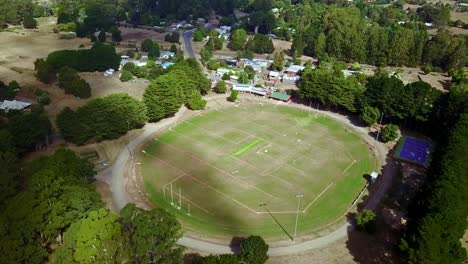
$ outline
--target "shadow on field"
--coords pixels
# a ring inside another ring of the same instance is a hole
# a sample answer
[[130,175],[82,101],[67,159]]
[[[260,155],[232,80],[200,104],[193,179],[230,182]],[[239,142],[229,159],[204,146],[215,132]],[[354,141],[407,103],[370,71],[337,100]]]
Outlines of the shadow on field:
[[[379,204],[370,197],[382,195],[377,193],[378,189],[383,183],[381,174],[375,183],[370,184],[370,175],[363,175],[369,183],[367,188],[368,194],[362,198],[360,203],[356,206],[358,213],[365,209],[370,209],[377,214],[374,228],[370,228],[370,232],[361,231],[356,228],[356,213],[349,213],[347,216],[349,222],[352,223],[353,228],[348,228],[348,239],[346,242],[346,246],[352,256],[355,262],[364,264],[385,263],[401,263],[398,257],[396,247],[398,243],[398,237],[395,233],[384,220],[385,220],[381,215],[382,210],[386,196],[382,196]],[[396,169],[396,164],[389,154],[386,159],[386,164],[381,170],[387,175]]]
[[283,231],[291,240],[295,240],[293,238],[281,224],[278,220],[268,209],[266,204],[261,204],[260,206],[264,208],[272,218],[275,222]]

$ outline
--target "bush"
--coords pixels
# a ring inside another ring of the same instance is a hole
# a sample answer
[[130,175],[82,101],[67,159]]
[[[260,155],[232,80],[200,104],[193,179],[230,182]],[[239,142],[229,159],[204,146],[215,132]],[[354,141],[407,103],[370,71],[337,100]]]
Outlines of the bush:
[[262,54],[267,53],[269,54],[274,52],[274,48],[272,40],[267,36],[262,34],[256,34],[253,39],[252,42],[247,44],[247,45],[252,47],[252,50],[256,53]]
[[268,258],[267,252],[269,247],[265,242],[260,236],[249,236],[248,238],[241,242],[240,246],[241,248],[241,257],[244,262],[248,264],[262,264],[266,262]]
[[231,102],[235,102],[237,99],[238,95],[238,91],[234,90],[232,90],[230,94],[229,99]]
[[32,15],[26,15],[23,20],[23,27],[27,29],[32,29],[37,27],[37,22],[33,17]]
[[219,94],[223,94],[226,93],[227,89],[226,83],[222,80],[220,80],[220,82],[219,80],[214,88],[214,91]]
[[150,39],[146,39],[142,42],[141,47],[141,51],[145,52],[149,52],[152,49],[153,45],[153,41]]
[[132,72],[125,70],[123,70],[120,76],[120,80],[123,82],[125,82],[129,81],[133,79],[133,75]]
[[222,77],[222,80],[226,80],[224,81],[229,80],[230,80],[230,74],[228,73],[224,73]]
[[371,233],[375,232],[376,226],[376,214],[373,212],[369,210],[366,209],[356,215],[357,225],[358,230],[363,231],[370,233]]
[[42,105],[46,105],[50,104],[50,98],[48,93],[46,92],[44,92],[44,93],[40,95],[37,99],[37,102]]
[[71,22],[64,24],[58,24],[57,26],[60,31],[72,32],[76,32],[77,27],[76,24],[77,23]]
[[136,66],[134,63],[130,62],[126,63],[122,68],[122,71],[126,71],[133,72],[135,70]]
[[210,60],[207,64],[207,68],[210,70],[216,70],[220,67],[219,63],[213,60]]
[[399,137],[399,130],[398,126],[393,124],[389,124],[382,128],[381,135],[383,142],[387,142],[395,140]]
[[368,126],[370,126],[377,122],[377,121],[380,116],[380,112],[378,108],[367,106],[365,106],[362,110],[361,114],[360,115],[360,119]]

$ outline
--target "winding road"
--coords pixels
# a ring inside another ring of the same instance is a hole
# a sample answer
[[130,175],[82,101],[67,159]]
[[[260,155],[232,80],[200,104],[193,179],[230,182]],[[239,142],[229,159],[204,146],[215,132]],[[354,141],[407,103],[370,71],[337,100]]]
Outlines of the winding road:
[[[115,162],[107,169],[98,174],[96,178],[102,182],[104,178],[109,183],[112,194],[112,203],[118,211],[128,203],[136,203],[133,200],[126,187],[133,178],[125,173],[132,162],[132,153],[138,149],[148,138],[157,132],[174,124],[187,117],[184,116],[188,110],[183,106],[176,115],[153,124],[147,124],[143,129],[143,133],[131,141],[131,143],[123,148]],[[314,249],[322,248],[347,236],[348,232],[354,228],[351,223],[347,223],[322,237],[302,242],[283,241],[271,243],[268,254],[271,256],[278,256],[294,254]],[[354,131],[362,136],[362,138],[368,142],[372,142],[377,157],[381,165],[385,165],[385,160],[387,153],[387,148],[382,144],[374,141],[368,134],[367,128],[357,127],[351,124],[350,120],[346,117],[334,113],[323,111],[317,111],[320,113],[328,116],[347,126],[352,127]],[[232,253],[232,249],[228,246],[229,240],[224,244],[219,244],[211,242],[199,240],[188,236],[184,236],[177,243],[195,251],[217,254]],[[365,207],[372,210],[376,208],[390,187],[393,178],[395,174],[395,166],[385,166],[379,188],[369,200]],[[273,103],[273,101],[247,95],[240,95],[241,103],[257,101],[264,103]],[[218,100],[225,101],[226,95],[215,95],[217,96],[206,97],[208,104],[214,103]],[[309,111],[309,107],[293,103],[289,103],[289,107],[302,108]]]

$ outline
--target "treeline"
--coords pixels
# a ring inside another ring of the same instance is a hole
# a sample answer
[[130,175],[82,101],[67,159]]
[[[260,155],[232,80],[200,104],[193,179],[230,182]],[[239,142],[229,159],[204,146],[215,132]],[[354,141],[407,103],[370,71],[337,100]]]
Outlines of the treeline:
[[403,65],[413,66],[422,65],[431,65],[445,70],[462,67],[465,63],[466,47],[466,39],[462,37],[454,37],[444,30],[439,31],[434,37],[430,38],[424,25],[416,21],[407,21],[403,24],[398,24],[398,17],[392,17],[391,21],[380,24],[374,20],[365,18],[362,10],[352,6],[343,8],[304,3],[303,8],[308,7],[308,13],[302,13],[305,9],[297,8],[293,9],[296,14],[288,14],[286,19],[292,19],[288,24],[293,24],[297,31],[293,36],[292,52],[297,56],[304,54],[324,59],[332,57],[338,60],[350,62],[357,61],[379,66],[392,65],[398,66]]
[[353,75],[346,78],[342,72],[342,67],[325,62],[320,62],[318,69],[306,68],[299,83],[299,95],[304,99],[317,101],[327,106],[336,106],[347,111],[361,114],[362,119],[367,125],[371,125],[376,122],[383,112],[387,120],[395,122],[409,121],[416,122],[428,122],[436,109],[441,93],[427,83],[420,81],[404,85],[401,80],[384,72],[378,73],[375,76],[368,78],[362,74]]
[[145,90],[142,102],[135,99],[125,94],[115,94],[105,97],[91,100],[75,111],[67,107],[59,113],[56,120],[57,125],[65,139],[70,142],[80,145],[87,143],[109,139],[115,139],[125,134],[129,130],[142,127],[148,121],[155,122],[175,114],[184,103],[192,110],[204,109],[206,102],[201,95],[207,93],[211,87],[211,83],[203,74],[197,62],[193,58],[180,62],[169,68],[167,73],[155,78]]
[[77,50],[62,50],[53,52],[48,55],[46,62],[56,70],[60,69],[67,66],[81,72],[104,71],[108,69],[113,69],[118,70],[120,62],[120,57],[116,54],[115,47],[98,42],[94,44],[91,49]]
[[447,125],[432,160],[431,167],[426,181],[413,203],[409,209],[409,224],[405,235],[400,244],[400,248],[409,263],[461,263],[467,259],[467,253],[460,241],[466,231],[466,219],[468,215],[468,163],[467,159],[468,139],[468,94],[465,80],[464,87],[454,87],[449,96],[443,116],[446,118],[438,125]]
[[114,94],[106,97],[94,99],[88,102],[83,106],[74,111],[67,107],[57,116],[57,125],[65,139],[76,144],[84,144],[90,141],[99,141],[107,139],[115,139],[125,134],[128,130],[142,127],[147,122],[146,108],[144,104],[125,94]]

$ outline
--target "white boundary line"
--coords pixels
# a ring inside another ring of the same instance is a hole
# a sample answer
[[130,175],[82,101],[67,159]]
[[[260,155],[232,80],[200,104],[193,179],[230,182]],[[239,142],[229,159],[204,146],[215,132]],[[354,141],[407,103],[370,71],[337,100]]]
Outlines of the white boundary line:
[[345,174],[347,170],[351,168],[356,162],[357,164],[357,160],[355,160],[341,173],[344,174]]
[[[189,199],[185,197],[182,195],[180,195],[181,198],[192,204],[209,214],[213,216],[214,216],[214,214],[195,203]],[[169,190],[171,189],[168,187],[163,187],[165,188]],[[177,192],[176,195],[179,195]]]
[[311,205],[321,197],[330,187],[334,185],[334,182],[331,182],[318,196],[314,198],[302,212],[305,213]]

